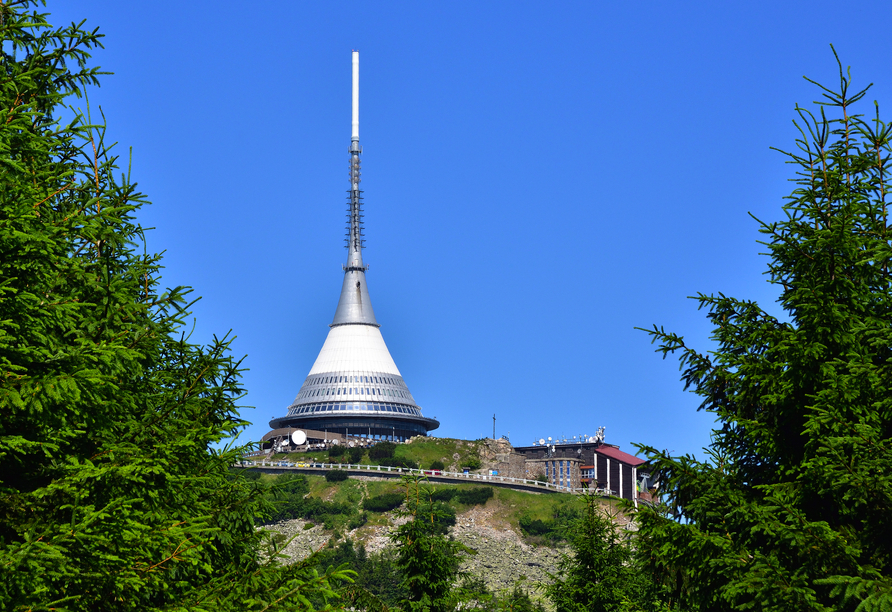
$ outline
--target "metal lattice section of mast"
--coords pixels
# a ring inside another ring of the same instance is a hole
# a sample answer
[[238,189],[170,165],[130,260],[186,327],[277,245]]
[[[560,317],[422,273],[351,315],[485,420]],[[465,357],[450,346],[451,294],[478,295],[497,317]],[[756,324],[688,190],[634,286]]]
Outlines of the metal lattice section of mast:
[[361,148],[357,141],[352,141],[350,149],[351,156],[349,164],[349,176],[352,189],[348,191],[347,233],[345,239],[348,249],[348,263],[345,269],[349,270],[360,269],[364,271],[368,268],[362,264],[361,251],[365,244],[364,237],[364,227],[362,207],[363,203],[363,192],[359,188],[361,177]]

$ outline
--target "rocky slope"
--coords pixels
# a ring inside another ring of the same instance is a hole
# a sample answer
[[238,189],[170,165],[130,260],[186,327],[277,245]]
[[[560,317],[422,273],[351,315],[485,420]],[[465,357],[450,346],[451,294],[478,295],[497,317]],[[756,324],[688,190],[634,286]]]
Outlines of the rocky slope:
[[[536,584],[548,581],[548,574],[557,572],[557,564],[566,547],[555,548],[543,545],[534,545],[527,543],[517,529],[499,518],[496,507],[476,506],[456,517],[456,525],[450,529],[450,535],[470,548],[476,550],[478,554],[466,556],[460,569],[481,578],[492,591],[497,592],[511,589],[517,580],[525,580],[527,590],[531,590]],[[292,540],[283,552],[294,560],[300,560],[325,546],[332,536],[319,525],[306,529],[307,521],[291,520],[266,527]],[[356,542],[363,542],[368,552],[377,552],[390,545],[389,534],[402,519],[391,515],[387,525],[361,528],[346,532],[344,536]]]

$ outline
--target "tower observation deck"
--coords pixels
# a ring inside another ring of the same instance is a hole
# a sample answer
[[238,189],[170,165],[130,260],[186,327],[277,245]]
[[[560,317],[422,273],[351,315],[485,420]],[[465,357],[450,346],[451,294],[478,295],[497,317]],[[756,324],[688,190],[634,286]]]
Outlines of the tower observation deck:
[[363,262],[363,193],[360,187],[361,170],[360,157],[362,150],[359,143],[358,90],[359,53],[353,51],[352,131],[349,168],[350,188],[348,192],[347,259],[339,301],[329,333],[317,358],[294,401],[288,407],[286,416],[275,418],[268,423],[274,430],[295,428],[330,432],[350,436],[400,440],[423,434],[440,426],[438,421],[424,416],[409,390],[384,341],[371,304],[366,279],[367,266]]

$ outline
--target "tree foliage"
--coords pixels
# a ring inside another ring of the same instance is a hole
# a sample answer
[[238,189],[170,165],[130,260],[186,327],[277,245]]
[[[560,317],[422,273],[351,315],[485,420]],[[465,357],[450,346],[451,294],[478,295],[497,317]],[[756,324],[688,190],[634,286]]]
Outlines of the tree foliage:
[[596,497],[585,496],[585,511],[574,522],[574,527],[568,538],[573,555],[564,554],[559,564],[559,570],[545,586],[545,592],[559,612],[652,612],[667,608],[658,598],[658,587],[632,564],[633,555],[627,534],[622,533]]
[[760,225],[768,248],[770,281],[778,287],[786,321],[774,317],[752,302],[719,295],[696,298],[714,326],[715,351],[706,355],[686,346],[682,337],[655,327],[651,333],[664,355],[680,351],[684,384],[702,397],[701,408],[715,413],[718,423],[706,460],[671,456],[646,447],[653,468],[660,474],[665,508],[641,511],[641,548],[647,567],[670,586],[678,599],[697,610],[756,609],[770,611],[889,610],[892,604],[892,317],[890,226],[888,220],[890,129],[879,117],[878,106],[866,117],[855,112],[867,91],[851,89],[851,74],[839,66],[839,88],[818,87],[823,97],[812,110],[796,107],[800,135],[794,151],[785,154],[796,171],[795,188],[784,204],[784,220]]
[[238,458],[238,449],[217,447],[242,427],[236,404],[243,395],[238,362],[230,356],[228,336],[201,347],[183,334],[188,288],[162,289],[159,256],[150,254],[134,213],[146,202],[127,172],[121,172],[103,123],[69,105],[104,74],[87,64],[102,35],[76,24],[56,28],[27,0],[0,3],[0,376],[0,608],[7,610],[299,610],[332,600],[334,593],[326,577],[307,564],[279,567],[274,543],[255,527],[254,518],[268,510],[256,483],[229,474],[228,467]]
[[447,538],[445,534],[444,522],[454,521],[454,510],[451,518],[442,513],[449,506],[432,500],[430,491],[422,486],[422,478],[408,476],[403,478],[406,491],[404,514],[411,519],[396,528],[390,536],[397,548],[397,565],[402,575],[402,588],[410,595],[402,603],[404,609],[412,611],[447,612],[455,609],[461,595],[468,595],[452,589],[459,575],[460,553],[472,551],[458,542]]

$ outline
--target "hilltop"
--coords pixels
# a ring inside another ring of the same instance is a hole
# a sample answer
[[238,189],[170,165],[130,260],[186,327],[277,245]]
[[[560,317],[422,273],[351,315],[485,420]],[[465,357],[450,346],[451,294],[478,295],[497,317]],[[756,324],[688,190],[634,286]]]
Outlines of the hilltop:
[[[461,569],[482,581],[493,592],[506,592],[520,579],[534,600],[542,596],[534,587],[556,571],[558,561],[567,550],[564,541],[566,530],[581,508],[578,497],[567,493],[540,494],[470,483],[428,483],[428,494],[440,502],[455,519],[448,527],[448,534],[476,552],[464,558]],[[342,481],[331,481],[321,474],[299,475],[265,473],[259,477],[265,482],[294,493],[281,495],[276,502],[280,511],[265,528],[280,533],[282,542],[291,540],[283,552],[295,562],[317,551],[331,551],[348,543],[368,555],[387,554],[390,544],[389,534],[404,518],[399,515],[400,502],[404,499],[405,489],[400,480],[373,475],[352,476]],[[438,438],[419,438],[393,448],[393,458],[424,468],[440,463],[452,472],[470,465],[482,472],[488,464],[500,461],[499,441],[488,440],[468,441]],[[330,463],[337,460],[343,449],[336,449],[332,458],[330,450],[306,453],[306,461]],[[617,500],[603,498],[604,510],[625,526],[630,527],[628,519],[620,513]],[[292,453],[277,457],[297,462],[305,458]],[[360,463],[378,463],[365,454]]]

